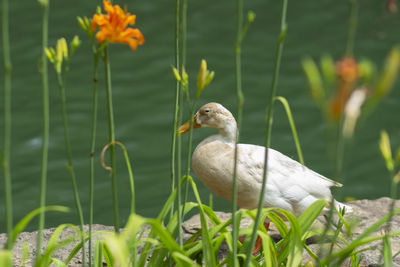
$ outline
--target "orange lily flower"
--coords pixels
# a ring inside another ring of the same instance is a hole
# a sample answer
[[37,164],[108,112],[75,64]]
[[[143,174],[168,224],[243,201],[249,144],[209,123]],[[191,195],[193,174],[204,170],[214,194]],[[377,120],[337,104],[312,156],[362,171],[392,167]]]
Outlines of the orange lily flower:
[[97,26],[101,29],[96,33],[96,38],[99,43],[106,41],[112,43],[119,43],[128,44],[133,51],[136,50],[137,46],[143,44],[145,40],[142,34],[139,29],[129,28],[128,25],[135,25],[136,15],[132,15],[122,10],[119,5],[112,5],[108,0],[103,0],[104,9],[108,14],[94,14],[91,25],[92,31],[96,30]]
[[359,77],[359,72],[356,60],[351,56],[345,56],[342,60],[336,63],[336,73],[339,79],[339,87],[333,100],[331,104],[331,114],[334,119],[338,120],[342,114],[345,104],[350,96]]

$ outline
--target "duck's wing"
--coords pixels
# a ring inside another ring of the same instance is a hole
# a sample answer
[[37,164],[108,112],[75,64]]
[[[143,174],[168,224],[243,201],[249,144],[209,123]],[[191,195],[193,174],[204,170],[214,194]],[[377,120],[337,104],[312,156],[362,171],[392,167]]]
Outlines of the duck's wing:
[[[311,170],[294,160],[273,149],[269,149],[268,160],[267,186],[265,195],[267,204],[271,206],[275,206],[280,207],[295,213],[301,212],[315,201],[319,199],[331,199],[330,187],[335,186],[341,186],[341,184],[327,178]],[[239,150],[238,173],[241,179],[249,179],[253,182],[261,185],[264,171],[265,147],[246,144],[239,144]]]

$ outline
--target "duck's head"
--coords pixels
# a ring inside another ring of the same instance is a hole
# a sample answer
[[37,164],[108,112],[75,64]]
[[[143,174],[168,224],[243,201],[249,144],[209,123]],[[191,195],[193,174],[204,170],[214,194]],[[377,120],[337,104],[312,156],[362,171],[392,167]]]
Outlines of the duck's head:
[[[218,103],[213,102],[206,104],[199,109],[194,116],[193,121],[193,128],[207,127],[216,128],[220,133],[224,135],[234,135],[236,131],[236,122],[231,112],[224,107]],[[184,133],[190,130],[190,121],[188,121],[179,128],[179,133]]]

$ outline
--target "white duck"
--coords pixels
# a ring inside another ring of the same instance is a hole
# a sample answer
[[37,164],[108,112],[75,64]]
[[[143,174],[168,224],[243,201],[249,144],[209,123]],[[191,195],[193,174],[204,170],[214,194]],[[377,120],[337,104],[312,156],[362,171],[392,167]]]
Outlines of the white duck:
[[[210,136],[201,142],[194,151],[192,159],[192,167],[198,178],[215,194],[227,200],[232,201],[232,187],[234,163],[235,143],[237,128],[236,121],[230,112],[219,103],[208,103],[200,108],[194,117],[194,128],[209,127],[218,129],[218,134]],[[319,199],[331,200],[332,195],[329,187],[342,185],[323,176],[311,170],[294,160],[273,149],[269,148],[267,184],[264,199],[264,207],[276,207],[284,209],[299,217],[312,203]],[[251,144],[238,144],[237,176],[237,203],[239,207],[249,209],[257,208],[262,183],[265,151],[265,147]],[[179,133],[186,133],[190,127],[190,120],[179,128]],[[346,207],[346,211],[351,211],[352,208],[335,201],[336,208]]]

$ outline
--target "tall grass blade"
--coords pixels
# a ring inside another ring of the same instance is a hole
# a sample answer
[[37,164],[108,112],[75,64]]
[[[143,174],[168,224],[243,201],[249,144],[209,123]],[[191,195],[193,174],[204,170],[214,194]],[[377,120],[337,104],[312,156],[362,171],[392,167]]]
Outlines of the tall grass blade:
[[199,206],[201,225],[203,249],[204,264],[207,266],[214,266],[216,265],[216,261],[214,256],[213,255],[213,250],[212,246],[211,237],[209,233],[206,219],[204,210],[201,201],[197,188],[197,187],[192,178],[189,175],[188,179],[192,186],[192,188]]

